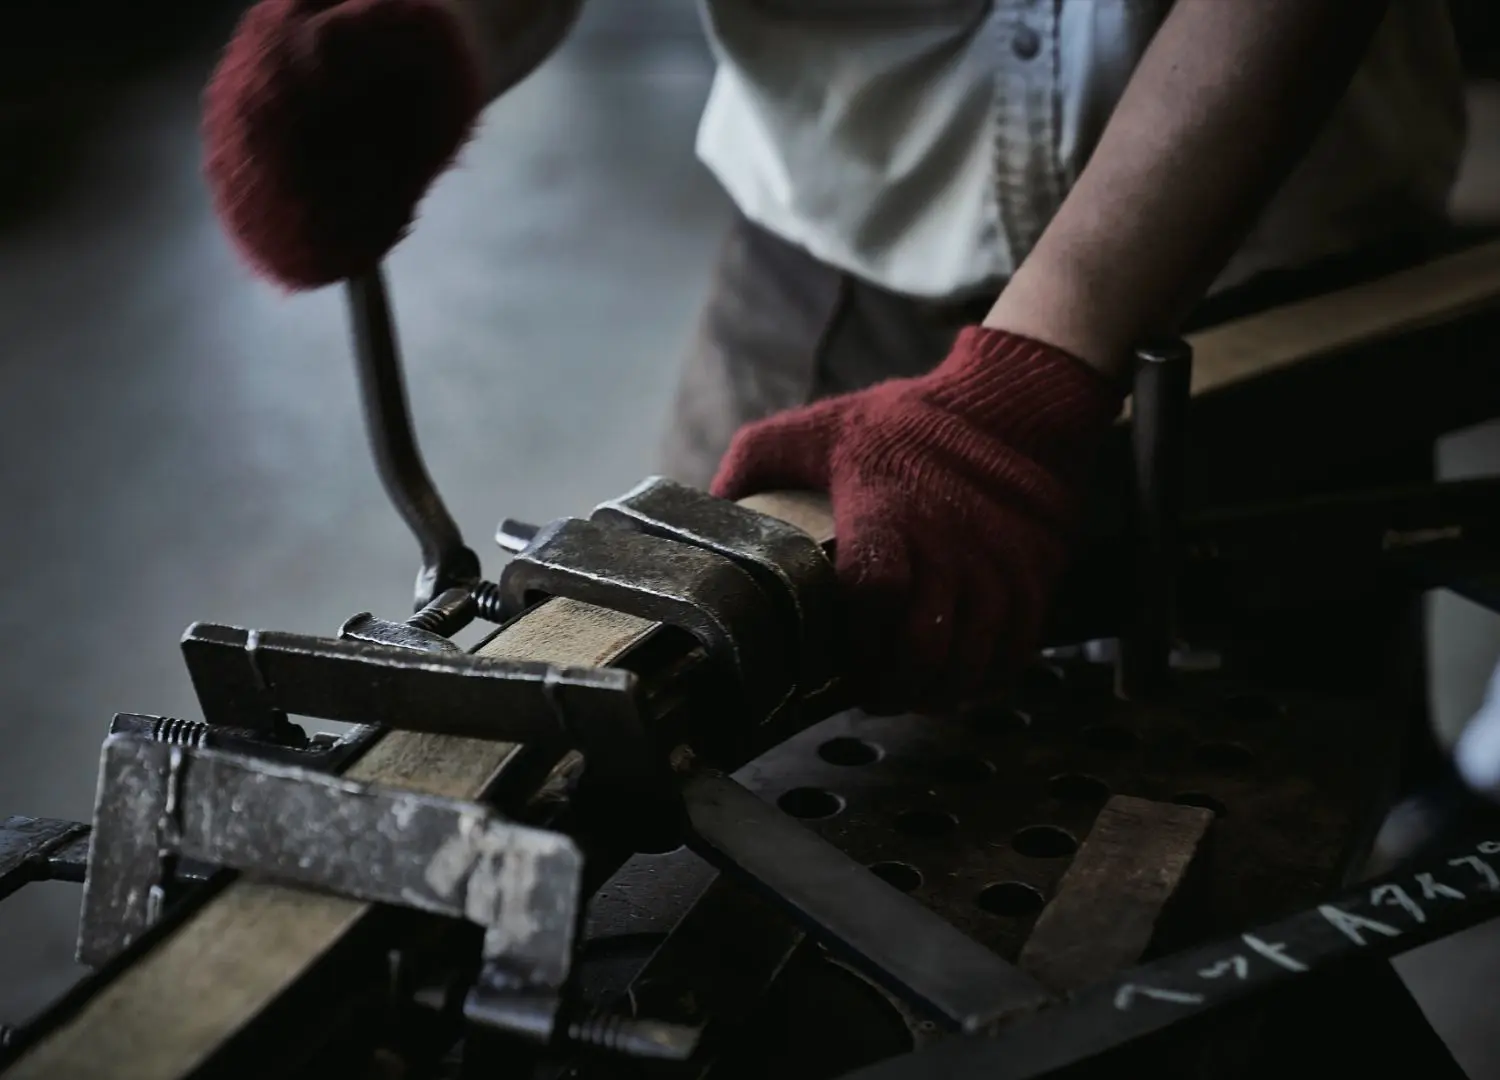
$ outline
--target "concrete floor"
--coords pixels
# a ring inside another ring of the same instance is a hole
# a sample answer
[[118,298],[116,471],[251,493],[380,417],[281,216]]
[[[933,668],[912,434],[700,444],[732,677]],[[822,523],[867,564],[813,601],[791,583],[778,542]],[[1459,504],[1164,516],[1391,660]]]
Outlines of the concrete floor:
[[[0,504],[8,508],[0,561],[12,568],[0,593],[1,812],[85,819],[90,812],[98,743],[114,711],[197,714],[175,641],[194,619],[329,634],[353,611],[405,612],[416,553],[378,488],[359,424],[342,300],[336,291],[285,299],[241,271],[214,224],[197,171],[196,95],[233,16],[205,3],[155,29],[163,46],[106,65],[86,49],[50,72],[59,84],[0,114],[0,373]],[[489,113],[481,136],[429,200],[419,229],[389,262],[417,421],[433,473],[473,544],[483,547],[501,515],[545,521],[622,491],[648,471],[679,355],[701,296],[728,204],[692,157],[693,130],[711,69],[690,8],[596,0],[569,46]],[[1500,1032],[1485,985],[1500,964],[1500,935],[1492,928],[1412,957],[1406,971],[1474,1077],[1500,1077]],[[0,911],[0,1019],[20,1019],[70,980],[77,887],[56,884],[23,892]],[[1454,451],[1459,470],[1489,469],[1500,453],[1493,431]],[[1467,178],[1462,192],[1469,215],[1484,215],[1497,185]],[[1452,680],[1469,688],[1494,647],[1478,647]]]

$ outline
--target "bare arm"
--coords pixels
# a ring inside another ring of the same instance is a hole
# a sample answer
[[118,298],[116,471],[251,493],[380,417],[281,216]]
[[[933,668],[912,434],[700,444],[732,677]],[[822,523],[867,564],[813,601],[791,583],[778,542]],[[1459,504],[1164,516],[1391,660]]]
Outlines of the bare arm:
[[1386,10],[1388,0],[1177,0],[1131,80],[1092,157],[1053,220],[985,320],[986,326],[1027,335],[1066,350],[1113,377],[1122,376],[1132,348],[1144,339],[1170,331],[1203,295],[1320,130],[1350,82]]

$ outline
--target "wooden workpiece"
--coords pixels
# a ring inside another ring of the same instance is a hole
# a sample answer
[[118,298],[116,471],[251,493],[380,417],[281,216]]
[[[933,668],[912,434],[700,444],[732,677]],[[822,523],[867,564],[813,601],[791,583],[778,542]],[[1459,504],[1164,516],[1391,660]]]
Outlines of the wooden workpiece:
[[1057,892],[1039,917],[1018,959],[1019,966],[1052,991],[1067,992],[1089,985],[1139,962],[1152,942],[1164,912],[1182,886],[1212,822],[1213,811],[1116,795],[1104,806],[1058,886]]
[[1500,308],[1500,240],[1465,249],[1373,280],[1222,323],[1188,336],[1193,352],[1192,395],[1213,394],[1311,362],[1347,355],[1366,347],[1421,330],[1442,325],[1475,313]]
[[1304,362],[1349,351],[1402,334],[1443,323],[1500,304],[1500,240],[1466,249],[1365,283],[1234,320],[1189,337],[1194,350],[1193,394],[1209,393]]
[[[278,995],[370,913],[369,905],[241,879],[231,885],[12,1066],[9,1075],[17,1080],[103,1080],[175,1080],[188,1074],[266,1008]],[[1418,327],[1440,323],[1500,302],[1500,244],[1488,244],[1370,283],[1220,326],[1195,337],[1194,393],[1216,390],[1311,359],[1359,348]],[[611,665],[653,631],[653,624],[579,603],[553,599],[492,638],[479,650],[483,655],[574,665]],[[360,780],[460,798],[476,797],[515,753],[513,745],[393,732],[385,736],[348,774]],[[781,502],[779,515],[825,539],[830,525],[813,500]],[[752,499],[759,509],[777,512],[775,499]]]

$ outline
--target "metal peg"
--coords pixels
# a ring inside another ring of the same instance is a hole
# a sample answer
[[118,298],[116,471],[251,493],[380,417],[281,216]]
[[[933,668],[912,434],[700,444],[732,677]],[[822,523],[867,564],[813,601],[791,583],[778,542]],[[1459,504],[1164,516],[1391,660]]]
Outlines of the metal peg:
[[1116,692],[1123,698],[1137,700],[1160,696],[1169,688],[1176,607],[1176,580],[1192,359],[1191,347],[1181,339],[1143,346],[1136,355],[1132,413],[1132,446],[1134,485],[1132,508],[1135,576],[1133,610],[1121,642],[1116,671]]

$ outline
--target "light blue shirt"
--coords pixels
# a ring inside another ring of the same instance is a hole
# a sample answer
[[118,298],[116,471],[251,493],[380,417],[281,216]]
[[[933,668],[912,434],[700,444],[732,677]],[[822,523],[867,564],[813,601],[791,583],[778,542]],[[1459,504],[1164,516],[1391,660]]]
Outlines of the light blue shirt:
[[[1170,0],[698,0],[718,66],[697,138],[697,153],[747,218],[829,264],[894,292],[945,300],[999,285],[1030,251],[1080,173],[1139,61],[1170,7]],[[1221,288],[1265,269],[1294,266],[1442,217],[1462,154],[1465,130],[1462,71],[1445,0],[1391,0],[1390,13],[1335,117],[1218,282]],[[500,45],[501,26],[515,32],[512,0],[453,0],[475,18],[494,94],[525,76],[562,38],[584,0],[549,0],[528,31]]]
[[[1083,168],[1134,69],[1171,5],[1165,0],[700,0],[704,19],[719,65],[698,137],[698,154],[747,217],[826,262],[893,291],[926,298],[948,298],[1006,278],[1032,248]],[[1392,10],[1356,80],[1322,138],[1219,282],[1221,288],[1266,268],[1287,266],[1351,248],[1414,220],[1443,214],[1464,143],[1463,79],[1445,0],[1393,0]]]

